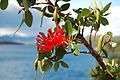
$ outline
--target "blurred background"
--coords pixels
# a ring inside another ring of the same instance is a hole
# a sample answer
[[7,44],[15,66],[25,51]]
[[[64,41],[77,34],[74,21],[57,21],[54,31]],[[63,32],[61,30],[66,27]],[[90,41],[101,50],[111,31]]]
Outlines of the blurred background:
[[[43,31],[41,32],[46,32],[46,31],[50,26],[54,26],[53,22],[46,18],[44,18],[43,25],[42,29],[41,27],[40,29],[40,20],[41,20],[39,12],[35,10],[31,10],[33,14],[33,24],[31,28],[27,27],[24,23],[19,31],[15,34],[14,33],[18,28],[22,20],[23,14],[18,14],[18,11],[22,8],[17,4],[16,0],[9,0],[9,4],[8,8],[4,11],[0,10],[0,80],[33,80],[34,78],[34,71],[33,67],[34,61],[36,58],[37,53],[35,43],[36,43],[35,39],[37,36],[38,32]],[[92,68],[93,68],[96,61],[94,60],[92,56],[83,54],[82,54],[77,57],[73,55],[66,55],[64,59],[66,63],[68,63],[70,67],[71,68],[67,69],[60,68],[56,74],[53,70],[51,70],[46,73],[45,74],[45,80],[67,80],[65,79],[74,80],[89,80],[90,78],[87,72]],[[106,33],[107,31],[111,31],[112,32],[114,37],[115,37],[115,42],[116,40],[119,44],[120,30],[120,1],[118,0],[101,0],[103,4],[103,6],[109,3],[110,2],[112,2],[112,5],[109,11],[111,13],[107,18],[109,21],[109,25],[104,27],[100,28],[100,31],[97,33],[98,35]],[[70,1],[71,5],[70,8],[68,12],[78,8],[89,8],[91,4],[92,0],[72,0]],[[41,80],[41,76],[39,70],[38,73],[38,80]],[[86,35],[86,37],[89,32],[89,27],[85,32]],[[81,49],[86,50],[86,49],[82,47],[78,47]],[[96,0],[98,4],[100,1],[100,0]],[[73,14],[74,17],[76,15],[72,12]],[[39,0],[41,1],[43,0]],[[116,38],[117,36],[117,40]]]

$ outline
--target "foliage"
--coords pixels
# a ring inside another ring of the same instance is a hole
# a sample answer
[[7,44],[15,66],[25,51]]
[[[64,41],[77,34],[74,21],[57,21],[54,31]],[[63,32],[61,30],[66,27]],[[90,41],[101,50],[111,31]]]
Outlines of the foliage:
[[[41,22],[40,26],[42,27],[43,18],[45,17],[49,18],[54,22],[55,26],[47,30],[47,34],[46,36],[43,32],[39,32],[38,38],[36,38],[37,42],[37,46],[38,56],[34,64],[34,68],[36,72],[39,69],[42,74],[42,75],[53,67],[54,67],[54,71],[57,72],[59,68],[60,65],[65,68],[69,68],[68,64],[63,61],[64,55],[73,53],[76,56],[80,55],[80,53],[82,53],[91,54],[97,61],[99,63],[93,71],[95,73],[91,73],[91,76],[94,76],[96,80],[112,80],[119,79],[119,72],[116,72],[119,70],[119,66],[117,62],[114,60],[109,59],[109,56],[105,49],[106,44],[110,43],[111,44],[113,45],[114,42],[112,40],[112,34],[111,32],[107,32],[99,37],[99,39],[97,43],[97,49],[96,51],[92,45],[93,41],[92,32],[94,31],[98,32],[102,24],[104,26],[109,25],[109,22],[106,17],[107,16],[111,13],[107,13],[111,5],[111,2],[109,3],[104,7],[103,8],[102,3],[101,1],[98,6],[94,0],[90,8],[83,8],[73,9],[74,13],[76,13],[77,17],[71,17],[71,13],[70,12],[66,12],[70,7],[70,3],[68,2],[72,0],[44,0],[44,2],[40,3],[38,2],[40,1],[32,0],[17,0],[18,4],[23,8],[18,12],[20,15],[21,11],[24,11],[22,21],[16,33],[21,27],[24,22],[28,27],[32,27],[33,21],[33,15],[31,11],[31,9],[33,9],[38,10],[41,14]],[[8,4],[8,0],[1,0],[0,4],[0,8],[3,10],[5,10],[7,8]],[[91,28],[91,32],[89,34],[88,39],[89,37],[88,42],[86,39],[84,35],[86,27],[90,27]],[[79,50],[78,45],[83,45],[88,49],[87,53],[86,51]],[[43,7],[39,7],[39,5],[42,5],[45,4]],[[59,5],[59,2],[62,2],[62,5]],[[107,62],[103,61],[108,58]],[[53,30],[51,29],[54,28]],[[113,63],[114,61],[114,65]]]

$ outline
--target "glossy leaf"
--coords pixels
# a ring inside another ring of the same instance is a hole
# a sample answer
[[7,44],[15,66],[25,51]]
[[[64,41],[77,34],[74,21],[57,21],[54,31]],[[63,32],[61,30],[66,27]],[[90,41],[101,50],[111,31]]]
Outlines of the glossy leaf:
[[69,9],[70,5],[70,3],[65,3],[67,4],[63,4],[61,7],[62,11],[65,11]]
[[57,16],[58,12],[57,13],[58,9],[56,6],[53,14],[54,21],[57,21],[58,19],[58,14]]
[[78,34],[78,30],[77,30],[74,28],[72,28],[72,35],[74,35]]
[[78,56],[80,53],[80,51],[75,43],[76,42],[72,43],[71,44],[71,49],[74,54],[74,55]]
[[107,19],[103,17],[100,17],[101,24],[105,26],[108,25],[109,25],[109,23]]
[[48,5],[48,10],[49,12],[54,13],[54,11],[53,7],[49,6]]
[[53,14],[48,13],[44,13],[44,16],[49,17],[53,17]]
[[18,4],[22,7],[25,6],[23,4],[23,0],[17,0]]
[[45,56],[44,53],[40,53],[38,50],[38,60],[42,61],[43,60]]
[[74,51],[73,50],[74,55],[78,56],[80,53],[80,51],[77,46]]
[[45,62],[44,60],[44,65],[42,67],[43,71],[47,72],[47,71],[51,69],[53,64],[51,61],[47,60]]
[[102,16],[107,16],[112,12],[108,13],[107,13]]
[[112,2],[109,3],[103,8],[102,13],[105,13],[108,9],[109,11],[110,5],[111,7]]
[[102,47],[105,34],[103,36],[102,34],[98,40],[98,47],[97,45],[98,52],[101,52],[102,51]]
[[79,9],[74,9],[72,10],[76,13],[80,13],[82,9],[83,8],[77,8]]
[[96,20],[97,24],[100,20],[100,12],[97,8],[96,10],[96,14],[95,12]]
[[67,68],[69,68],[68,64],[63,61],[58,62],[60,63],[62,67]]
[[3,10],[5,10],[8,6],[8,0],[1,0],[0,4],[0,8]]
[[70,0],[63,0],[61,1],[68,2],[72,0]]
[[106,50],[104,49],[102,49],[103,54],[104,52],[105,57],[108,57],[108,54]]
[[39,10],[37,11],[42,11],[41,7],[31,7],[34,9]]
[[57,72],[59,67],[59,62],[55,62],[54,67],[54,71]]
[[28,9],[26,12],[25,10],[24,16],[25,22],[28,27],[31,27],[32,26],[33,18],[32,14]]
[[94,29],[96,32],[99,31],[100,25],[100,21],[97,23],[96,23],[93,25]]
[[55,53],[57,60],[62,59],[66,53],[66,50],[61,46],[60,46],[56,48],[56,52]]
[[31,6],[32,6],[36,4],[36,0],[29,0]]
[[23,0],[23,3],[25,10],[29,10],[28,9],[30,6],[30,2],[27,0]]
[[65,23],[65,27],[66,33],[69,33],[66,35],[70,35],[71,37],[72,33],[72,24],[68,19]]
[[86,16],[86,17],[90,15],[91,13],[92,12],[88,9],[85,8],[81,10],[81,16]]

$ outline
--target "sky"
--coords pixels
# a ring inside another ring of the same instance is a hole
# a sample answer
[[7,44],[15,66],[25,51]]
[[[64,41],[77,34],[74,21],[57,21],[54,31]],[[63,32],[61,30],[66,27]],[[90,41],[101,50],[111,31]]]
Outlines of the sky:
[[[21,22],[23,15],[23,11],[21,14],[17,14],[18,12],[21,8],[17,3],[16,0],[9,0],[9,4],[8,8],[4,11],[0,11],[0,36],[7,35],[11,35],[16,31],[18,27]],[[112,6],[111,6],[109,11],[107,11],[112,13],[106,18],[109,20],[109,25],[107,26],[103,26],[101,27],[99,32],[97,33],[100,34],[104,34],[108,31],[114,32],[113,33],[113,35],[116,36],[120,36],[120,15],[119,17],[120,13],[120,2],[119,0],[101,0],[102,2],[103,4],[103,6],[109,3],[110,2],[112,2]],[[50,26],[54,26],[52,21],[49,21],[51,20],[45,18],[43,22],[43,28],[40,28],[40,13],[38,11],[32,10],[31,10],[33,14],[33,24],[31,28],[28,27],[24,24],[21,28],[16,34],[16,35],[24,37],[31,36],[36,36],[40,31],[45,32]],[[70,2],[71,4],[70,9],[69,11],[73,11],[71,9],[76,9],[81,7],[82,8],[87,8],[92,4],[90,3],[94,0],[71,0]],[[85,31],[85,34],[88,34],[90,30],[88,27]],[[96,1],[98,4],[100,1],[100,0],[97,0]],[[45,0],[41,0],[39,1],[43,1]],[[74,17],[74,14],[73,15]]]

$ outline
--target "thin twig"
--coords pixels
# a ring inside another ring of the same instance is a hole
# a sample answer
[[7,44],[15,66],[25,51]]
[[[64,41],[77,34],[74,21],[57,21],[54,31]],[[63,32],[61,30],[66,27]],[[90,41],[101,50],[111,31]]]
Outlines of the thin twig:
[[82,32],[82,38],[84,35],[83,36],[84,32],[85,27],[83,25]]
[[[91,52],[89,51],[80,51],[80,53],[87,54],[91,54]],[[72,54],[74,52],[68,52],[65,54]]]
[[92,46],[92,41],[91,38],[92,40],[92,35],[93,27],[91,27],[91,29],[89,39],[90,46]]
[[106,71],[106,76],[108,79],[106,80],[115,80],[115,76],[110,72],[103,61],[103,59],[101,55],[97,53],[97,51],[92,48],[94,47],[90,46],[90,45],[84,37],[81,37],[83,36],[79,34],[78,37],[80,41],[84,43],[85,47],[90,51],[91,51],[91,55],[95,58],[104,71],[105,73]]
[[111,42],[111,38],[113,37],[109,36],[109,39],[104,43],[102,47],[104,48],[106,44],[109,44],[107,43]]

